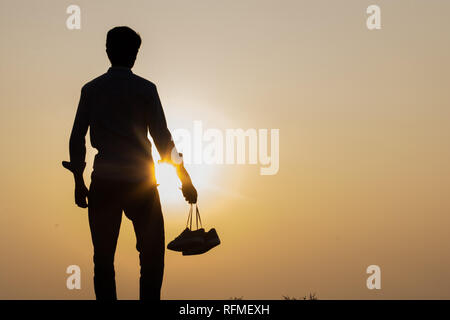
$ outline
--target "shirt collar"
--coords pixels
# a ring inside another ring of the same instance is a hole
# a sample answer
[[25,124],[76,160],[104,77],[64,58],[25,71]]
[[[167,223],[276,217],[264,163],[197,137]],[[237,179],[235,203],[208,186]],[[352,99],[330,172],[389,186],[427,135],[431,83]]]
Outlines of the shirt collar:
[[114,66],[116,67],[111,67],[108,69],[108,73],[132,73],[131,69],[126,67]]

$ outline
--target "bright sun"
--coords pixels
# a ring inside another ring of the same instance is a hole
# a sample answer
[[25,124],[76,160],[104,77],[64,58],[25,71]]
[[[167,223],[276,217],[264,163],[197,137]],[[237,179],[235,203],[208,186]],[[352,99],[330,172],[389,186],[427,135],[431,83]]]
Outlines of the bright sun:
[[[159,183],[158,189],[162,203],[183,203],[184,199],[181,190],[181,183],[178,178],[174,167],[165,163],[158,163],[160,156],[149,133],[148,138],[152,140],[152,155],[155,165],[155,174],[158,185]],[[213,178],[217,172],[217,166],[208,164],[184,164],[198,192],[200,200],[205,198],[202,197],[202,190],[206,190],[212,187]],[[186,127],[186,117],[180,117],[180,114],[170,116],[170,121],[174,128],[181,128]],[[182,104],[186,104],[185,100]]]
[[[181,190],[181,184],[176,173],[175,168],[171,165],[164,163],[158,163],[159,155],[155,147],[152,152],[155,165],[155,174],[158,185],[159,183],[158,189],[162,203],[168,203],[183,202],[184,200]],[[185,166],[199,194],[201,198],[201,190],[210,187],[211,185],[214,174],[213,165],[208,165],[205,164],[201,165],[187,165]]]
[[159,184],[158,188],[162,202],[168,202],[174,202],[183,197],[180,190],[181,184],[175,172],[175,168],[168,164],[158,164],[156,159],[155,164],[155,172],[157,183]]

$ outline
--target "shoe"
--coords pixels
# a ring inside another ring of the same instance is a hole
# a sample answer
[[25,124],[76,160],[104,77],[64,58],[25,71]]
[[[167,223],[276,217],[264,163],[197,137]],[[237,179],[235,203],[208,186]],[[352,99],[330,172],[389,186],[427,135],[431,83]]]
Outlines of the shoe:
[[204,234],[204,243],[196,246],[192,246],[191,248],[181,251],[184,256],[189,255],[196,255],[205,253],[208,251],[221,243],[217,233],[215,229],[213,227],[211,230]]
[[169,250],[178,251],[188,250],[193,247],[197,247],[203,245],[205,241],[205,231],[203,228],[193,231],[188,228],[186,228],[182,233],[168,244],[167,247]]

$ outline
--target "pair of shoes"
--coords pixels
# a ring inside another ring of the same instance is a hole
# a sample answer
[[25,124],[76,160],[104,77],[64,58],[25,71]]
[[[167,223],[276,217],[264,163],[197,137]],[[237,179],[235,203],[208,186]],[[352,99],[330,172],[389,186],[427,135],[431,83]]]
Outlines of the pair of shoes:
[[215,247],[220,244],[220,240],[216,231],[213,227],[212,229],[205,233],[203,228],[199,230],[203,230],[203,240],[204,238],[203,244],[196,245],[190,246],[192,247],[184,249],[182,252],[183,255],[195,255],[202,254],[207,252],[211,249]]
[[[192,221],[193,203],[191,205],[185,230],[177,237],[168,244],[167,249],[175,251],[182,252],[183,255],[196,255],[204,253],[208,251],[221,243],[217,233],[215,229],[213,228],[206,233],[205,230],[202,226],[202,224],[197,204],[196,206],[196,224],[197,230],[192,230]],[[200,223],[200,229],[199,226],[199,221]]]
[[204,253],[215,247],[220,244],[220,240],[216,231],[214,228],[207,232],[202,228],[193,231],[188,228],[186,228],[182,233],[168,244],[167,249],[175,251],[180,252],[184,255],[196,255]]
[[188,228],[186,228],[182,233],[168,244],[167,248],[171,250],[180,252],[187,249],[200,246],[204,244],[204,238],[203,236],[205,232],[203,228],[193,231]]

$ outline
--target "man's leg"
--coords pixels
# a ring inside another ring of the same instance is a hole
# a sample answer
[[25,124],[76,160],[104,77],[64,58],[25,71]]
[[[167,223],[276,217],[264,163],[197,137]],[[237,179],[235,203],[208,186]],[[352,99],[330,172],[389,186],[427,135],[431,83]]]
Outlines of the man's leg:
[[139,253],[140,264],[141,268],[140,273],[140,300],[159,300],[163,278],[164,264],[165,241],[164,236],[164,225],[158,190],[154,187],[147,186],[141,187],[127,200],[127,204],[124,211],[127,217],[132,220],[136,235],[137,243],[136,247]]
[[116,300],[117,298],[115,281],[114,258],[120,227],[122,215],[122,210],[119,199],[119,195],[115,186],[107,181],[92,181],[89,192],[89,204],[88,208],[89,216],[89,222],[94,250],[94,287],[97,300]]

